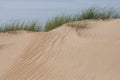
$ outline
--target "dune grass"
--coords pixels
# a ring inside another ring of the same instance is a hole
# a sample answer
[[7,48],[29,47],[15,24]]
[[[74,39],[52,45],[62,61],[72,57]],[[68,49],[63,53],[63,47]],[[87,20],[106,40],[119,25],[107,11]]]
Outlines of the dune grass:
[[65,25],[69,27],[74,28],[77,30],[82,29],[86,29],[88,24],[86,21],[82,21],[80,22],[73,22],[65,24]]
[[89,19],[98,19],[96,20],[100,19],[103,20],[116,18],[120,18],[120,14],[119,11],[118,13],[116,9],[112,8],[108,9],[107,7],[107,9],[103,8],[98,8],[92,7],[84,10],[80,13],[79,13],[72,15],[60,15],[53,18],[47,21],[45,27],[45,31],[49,31],[62,25],[63,24],[75,21],[79,21]]
[[61,15],[63,16],[59,15],[61,16],[57,16],[52,19],[48,20],[45,25],[45,31],[49,31],[65,23],[72,22],[73,21],[71,16]]
[[120,13],[118,13],[116,9],[112,8],[99,8],[91,7],[93,8],[89,8],[85,10],[79,15],[78,14],[79,18],[78,20],[81,19],[79,20],[90,19],[100,19],[104,20],[108,19],[112,18],[110,19],[115,18],[120,18]]
[[19,22],[16,21],[16,22],[6,24],[2,24],[0,27],[0,32],[11,32],[15,31],[13,32],[20,30],[33,31],[38,32],[36,31],[41,31],[41,25],[37,25],[39,24],[35,21],[29,22],[30,23],[21,22],[17,21]]
[[[120,18],[120,13],[119,13],[120,11],[113,8],[108,8],[110,9],[106,8],[100,8],[93,7],[86,9],[79,13],[71,15],[59,15],[53,18],[48,20],[45,24],[45,26],[43,26],[45,29],[44,31],[49,31],[62,25],[66,23],[77,21],[80,21],[88,19],[92,19],[99,20],[99,19],[104,20],[116,18]],[[35,31],[35,32],[38,31],[42,31],[42,26],[37,23],[38,22],[35,21],[27,23],[23,22],[15,22],[7,24],[0,25],[0,32],[8,32],[20,30]],[[82,26],[78,25],[78,26],[80,26],[79,28],[83,28]],[[73,25],[76,26],[77,26],[77,25]],[[73,26],[72,24],[71,26]]]

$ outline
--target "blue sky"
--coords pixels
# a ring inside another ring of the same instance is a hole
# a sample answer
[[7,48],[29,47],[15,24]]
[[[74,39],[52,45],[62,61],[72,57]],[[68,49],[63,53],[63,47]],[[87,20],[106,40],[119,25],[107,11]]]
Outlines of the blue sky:
[[120,0],[98,0],[100,1],[96,0],[0,0],[0,23],[3,23],[8,22],[12,20],[14,21],[15,20],[26,20],[24,21],[38,20],[42,22],[44,22],[48,19],[54,16],[61,14],[70,14],[78,12],[85,8],[91,7],[92,6],[107,7],[111,7],[120,8],[120,4],[119,6]]

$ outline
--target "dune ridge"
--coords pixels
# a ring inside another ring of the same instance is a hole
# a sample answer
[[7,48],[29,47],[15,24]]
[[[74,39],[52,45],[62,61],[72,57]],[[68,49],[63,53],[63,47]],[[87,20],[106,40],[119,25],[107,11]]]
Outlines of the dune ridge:
[[[115,20],[101,21],[87,20],[87,28],[83,29],[75,30],[77,29],[66,25],[66,24],[59,27],[51,31],[47,32],[26,33],[21,34],[15,35],[15,39],[12,39],[11,38],[11,35],[8,35],[7,38],[9,37],[10,41],[6,44],[8,46],[8,43],[14,43],[11,45],[15,44],[13,45],[15,46],[11,46],[13,51],[11,56],[15,56],[14,57],[8,61],[8,58],[6,58],[6,55],[10,55],[8,50],[5,45],[5,44],[0,44],[0,49],[0,53],[5,53],[7,54],[2,56],[4,61],[1,61],[0,64],[4,64],[2,63],[9,64],[9,68],[8,65],[1,65],[0,70],[5,69],[1,72],[0,76],[0,80],[119,80],[120,78],[120,68],[119,70],[120,64],[120,34],[120,23],[120,19],[113,19]],[[2,43],[8,41],[8,39],[4,41],[5,34],[1,34],[0,36],[3,36],[3,39],[0,40],[0,43]],[[2,49],[1,45],[2,46],[6,48],[7,49]],[[81,23],[79,22],[73,22],[74,24],[77,23]],[[10,42],[13,41],[14,40],[14,42]]]

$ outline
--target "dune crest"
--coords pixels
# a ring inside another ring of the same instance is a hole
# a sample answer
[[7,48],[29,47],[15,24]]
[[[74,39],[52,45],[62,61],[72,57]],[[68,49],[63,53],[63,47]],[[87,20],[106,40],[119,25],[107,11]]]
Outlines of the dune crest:
[[[4,68],[4,66],[0,68],[5,70],[1,73],[0,78],[0,80],[119,80],[120,78],[120,48],[120,23],[120,19],[114,19],[116,20],[102,21],[87,21],[87,27],[86,29],[82,29],[76,30],[76,28],[64,25],[56,29],[49,32],[28,33],[24,36],[13,39],[10,40],[12,40],[18,41],[14,43],[14,44],[19,46],[16,51],[13,52],[12,56],[16,55],[15,58],[8,61],[10,64],[9,69],[8,67]],[[6,50],[8,49],[2,49],[2,44],[0,44],[0,51],[4,50],[6,54],[7,54],[11,55]],[[0,43],[2,43],[6,41],[0,40]],[[81,23],[79,22],[73,22],[74,24],[77,23]],[[11,48],[14,50],[15,46]],[[4,58],[7,56],[5,55],[2,57]],[[16,54],[19,52],[18,56]],[[0,63],[1,65],[4,61]],[[4,63],[7,64],[7,61]],[[20,39],[19,41],[17,40]]]

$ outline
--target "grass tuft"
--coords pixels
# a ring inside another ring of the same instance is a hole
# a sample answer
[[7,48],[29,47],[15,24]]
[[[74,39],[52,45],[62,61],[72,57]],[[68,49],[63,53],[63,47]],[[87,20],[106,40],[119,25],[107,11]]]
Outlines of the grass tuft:
[[89,8],[85,10],[80,14],[79,18],[80,20],[89,19],[102,19],[103,20],[115,18],[120,18],[120,13],[118,13],[115,9],[111,8],[110,9],[106,8],[99,8],[91,7],[93,8]]
[[53,18],[47,21],[45,27],[45,31],[49,31],[62,25],[66,23],[67,23],[75,21],[79,21],[89,19],[99,19],[103,20],[116,18],[120,18],[120,13],[116,11],[116,10],[112,8],[108,9],[107,7],[107,9],[103,8],[98,8],[92,7],[87,9],[83,11],[81,12],[83,13],[80,13],[72,15],[61,15],[60,17],[60,15]]
[[80,21],[82,22],[77,22],[67,23],[66,26],[78,29],[83,29],[87,28],[87,23],[84,21]]
[[45,25],[45,31],[48,31],[53,29],[63,24],[73,21],[71,17],[72,16],[61,15],[63,16],[57,16],[52,19],[48,20]]
[[29,31],[33,31],[38,32],[36,31],[41,31],[41,27],[40,24],[39,26],[37,22],[33,21],[34,22],[27,23],[21,22],[23,23],[17,22],[10,23],[8,24],[4,24],[0,26],[0,32],[13,32],[14,30],[14,32],[18,30],[24,30]]

